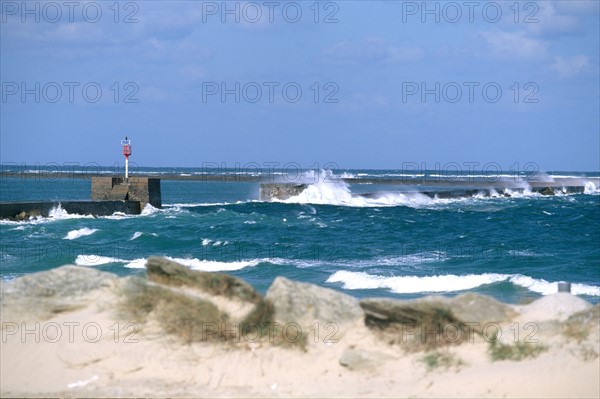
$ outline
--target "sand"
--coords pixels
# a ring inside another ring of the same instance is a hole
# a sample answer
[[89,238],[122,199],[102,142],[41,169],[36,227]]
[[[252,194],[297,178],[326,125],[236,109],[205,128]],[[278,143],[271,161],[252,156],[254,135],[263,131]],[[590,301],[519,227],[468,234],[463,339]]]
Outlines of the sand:
[[151,322],[140,325],[117,316],[114,308],[119,298],[117,292],[108,285],[81,302],[81,306],[62,309],[43,318],[14,308],[3,307],[0,352],[0,397],[121,397],[142,396],[165,397],[478,397],[561,397],[600,398],[600,341],[597,324],[584,334],[565,333],[564,326],[569,315],[592,306],[567,294],[546,297],[527,306],[514,306],[519,315],[501,326],[503,334],[501,341],[509,345],[517,333],[521,342],[528,337],[538,340],[544,350],[535,357],[526,357],[520,360],[494,360],[490,352],[491,343],[477,334],[472,341],[428,351],[412,352],[399,343],[391,345],[366,326],[363,320],[341,326],[339,342],[324,342],[330,331],[322,323],[317,330],[305,331],[308,339],[305,349],[275,346],[267,342],[251,342],[253,337],[241,337],[239,343],[202,342],[184,343]]

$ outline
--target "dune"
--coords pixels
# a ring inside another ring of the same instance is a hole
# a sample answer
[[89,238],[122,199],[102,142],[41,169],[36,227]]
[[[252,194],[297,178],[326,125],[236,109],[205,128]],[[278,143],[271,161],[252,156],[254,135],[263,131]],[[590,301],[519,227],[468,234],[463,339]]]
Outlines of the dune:
[[69,265],[2,283],[1,309],[0,392],[1,397],[104,397],[108,396],[199,397],[600,397],[599,307],[569,294],[548,295],[527,305],[507,305],[481,295],[465,294],[453,298],[431,297],[410,301],[379,298],[359,300],[334,290],[277,277],[264,297],[246,282],[226,274],[195,271],[166,258],[148,258],[147,277],[119,277],[93,268]]

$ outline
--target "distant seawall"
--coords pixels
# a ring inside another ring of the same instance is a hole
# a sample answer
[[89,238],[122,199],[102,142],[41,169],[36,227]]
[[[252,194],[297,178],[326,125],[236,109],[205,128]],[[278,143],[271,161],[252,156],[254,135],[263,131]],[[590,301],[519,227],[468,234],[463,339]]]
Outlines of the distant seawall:
[[[478,195],[491,196],[493,192],[508,197],[513,193],[521,193],[527,190],[544,195],[554,195],[562,193],[574,194],[585,192],[585,185],[581,183],[571,182],[567,184],[556,182],[530,182],[525,188],[523,184],[504,184],[480,182],[458,181],[447,181],[442,184],[411,184],[395,182],[396,187],[405,186],[398,192],[407,193],[417,193],[425,195],[431,198],[466,198]],[[310,184],[282,183],[261,183],[260,188],[260,201],[286,200],[298,195],[307,188]],[[358,197],[376,198],[382,194],[379,192],[354,194]],[[599,179],[585,179],[590,181],[598,187],[600,183]],[[511,192],[505,192],[506,188]]]

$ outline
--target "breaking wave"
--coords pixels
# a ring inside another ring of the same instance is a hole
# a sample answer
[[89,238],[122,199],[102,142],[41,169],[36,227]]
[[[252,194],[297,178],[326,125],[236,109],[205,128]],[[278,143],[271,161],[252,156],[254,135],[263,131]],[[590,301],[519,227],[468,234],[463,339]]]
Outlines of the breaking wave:
[[[342,283],[342,287],[349,290],[366,289],[388,289],[392,292],[406,294],[433,292],[452,292],[473,289],[484,285],[507,281],[511,283],[525,288],[531,291],[544,295],[552,294],[558,292],[558,282],[549,282],[543,279],[538,279],[518,274],[513,275],[489,273],[464,275],[410,276],[396,276],[392,277],[368,274],[364,272],[337,271],[328,278],[326,282],[331,283]],[[600,287],[576,283],[571,286],[571,292],[576,295],[600,296]]]
[[[241,270],[246,267],[256,266],[264,260],[261,259],[245,260],[228,262],[224,262],[208,260],[202,260],[195,258],[179,258],[165,257],[168,259],[186,266],[194,270],[206,271],[208,272]],[[99,266],[114,263],[122,263],[127,268],[145,268],[146,262],[146,258],[141,258],[129,260],[111,257],[96,255],[78,255],[75,261],[75,265],[86,266]]]
[[92,229],[84,227],[80,229],[69,231],[65,237],[62,239],[73,240],[81,237],[90,235],[99,230],[97,229]]

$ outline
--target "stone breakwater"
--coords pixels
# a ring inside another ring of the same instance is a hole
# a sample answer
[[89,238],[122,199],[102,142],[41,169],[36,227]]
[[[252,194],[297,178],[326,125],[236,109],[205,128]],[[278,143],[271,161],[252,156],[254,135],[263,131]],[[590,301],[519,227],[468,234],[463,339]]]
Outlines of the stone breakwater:
[[[598,369],[600,307],[565,292],[547,296],[525,305],[508,305],[485,296],[467,293],[451,298],[434,296],[408,301],[385,298],[356,299],[332,289],[277,277],[264,296],[243,280],[226,274],[195,271],[165,258],[148,258],[146,276],[119,277],[96,269],[69,265],[2,282],[0,302],[2,381],[2,397],[37,394],[92,396],[96,395],[213,396],[357,396],[372,383],[376,388],[365,391],[365,396],[547,396],[547,388],[559,396],[593,396],[600,391],[596,378]],[[512,382],[498,386],[494,380],[483,380],[476,375],[502,376]],[[500,365],[508,360],[515,364],[515,376],[505,375],[512,368]],[[514,383],[526,372],[534,383]],[[482,380],[484,385],[470,388],[462,383]],[[33,372],[37,377],[34,383],[26,383]],[[534,373],[542,364],[547,364],[541,373]]]

